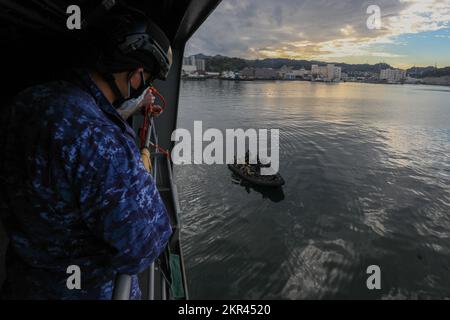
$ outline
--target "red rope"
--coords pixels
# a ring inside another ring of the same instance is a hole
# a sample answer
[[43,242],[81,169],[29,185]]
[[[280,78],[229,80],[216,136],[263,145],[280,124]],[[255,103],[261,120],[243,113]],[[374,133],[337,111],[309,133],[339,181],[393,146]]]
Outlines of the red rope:
[[[139,131],[140,137],[141,148],[144,148],[148,131],[149,130],[150,122],[152,117],[161,115],[167,107],[167,103],[164,97],[160,94],[156,88],[152,87],[149,89],[150,93],[161,100],[162,105],[160,110],[155,108],[154,104],[147,105],[144,109],[144,121],[142,126]],[[170,158],[170,153],[158,145],[150,143],[151,146],[166,156]]]
[[163,154],[170,159],[171,156],[169,152],[158,145],[151,143],[151,146],[156,149],[161,153]]

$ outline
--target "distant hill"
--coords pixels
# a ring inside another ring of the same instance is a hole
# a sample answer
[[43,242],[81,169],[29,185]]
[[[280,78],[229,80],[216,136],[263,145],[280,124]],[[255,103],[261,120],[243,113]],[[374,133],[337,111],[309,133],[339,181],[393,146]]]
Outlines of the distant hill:
[[407,73],[412,77],[418,78],[437,77],[441,77],[450,76],[450,67],[438,68],[431,66],[427,67],[414,67],[407,70]]
[[450,76],[450,67],[444,67],[446,68],[441,68],[437,69],[429,70],[425,72],[420,76],[424,78],[427,77],[439,77]]
[[435,67],[431,66],[427,66],[429,67],[414,67],[407,70],[407,73],[413,77],[423,77],[421,76],[425,73],[431,72],[435,70]]
[[[206,70],[213,72],[220,72],[229,70],[234,71],[239,71],[247,67],[268,68],[279,69],[284,66],[291,67],[295,69],[299,69],[303,68],[310,70],[312,65],[315,64],[323,65],[330,62],[316,61],[298,60],[280,58],[257,60],[251,60],[233,57],[232,58],[220,55],[212,56],[208,56],[203,54],[199,54],[194,57],[206,60]],[[334,64],[341,67],[343,72],[372,72],[377,73],[384,69],[393,68],[388,64],[382,63],[373,65],[367,64],[357,64],[335,63]]]

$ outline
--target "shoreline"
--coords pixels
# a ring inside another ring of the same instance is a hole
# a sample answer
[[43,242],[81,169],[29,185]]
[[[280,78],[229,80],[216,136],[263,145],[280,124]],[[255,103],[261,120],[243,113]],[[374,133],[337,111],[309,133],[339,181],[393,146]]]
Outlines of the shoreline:
[[196,82],[210,80],[214,80],[232,82],[304,82],[324,84],[337,84],[348,83],[369,84],[382,85],[401,86],[405,85],[420,86],[420,85],[427,86],[435,86],[447,88],[450,88],[450,84],[442,84],[420,83],[398,83],[376,82],[352,81],[327,82],[323,81],[313,81],[296,79],[296,80],[271,79],[251,79],[253,80],[247,79],[248,80],[240,79],[231,79],[209,78],[205,78],[200,80],[198,79],[190,79],[182,78],[181,81],[192,81]]

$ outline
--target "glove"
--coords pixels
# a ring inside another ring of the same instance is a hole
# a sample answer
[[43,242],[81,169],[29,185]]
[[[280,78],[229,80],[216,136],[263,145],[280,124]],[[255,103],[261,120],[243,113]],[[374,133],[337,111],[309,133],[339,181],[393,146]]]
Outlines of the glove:
[[149,149],[145,148],[144,147],[141,151],[141,159],[147,172],[152,173],[152,169],[151,156]]
[[152,94],[150,90],[145,90],[139,97],[125,101],[117,110],[117,111],[120,115],[125,121],[130,117],[141,110],[143,107],[149,105],[154,104],[155,100],[155,98],[153,94]]

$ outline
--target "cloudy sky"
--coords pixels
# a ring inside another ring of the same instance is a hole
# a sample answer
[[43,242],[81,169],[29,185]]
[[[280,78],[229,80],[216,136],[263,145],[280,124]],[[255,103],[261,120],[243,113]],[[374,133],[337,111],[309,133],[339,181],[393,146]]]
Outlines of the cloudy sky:
[[[356,0],[224,0],[188,43],[187,55],[201,53],[212,55],[219,54],[247,58],[265,58],[277,57],[326,61],[331,62],[367,63],[387,62],[397,67],[424,66],[437,64],[441,67],[450,65],[450,0],[374,0],[370,1]],[[381,15],[381,29],[368,29],[367,22],[371,15],[366,12],[370,5],[378,5]]]

